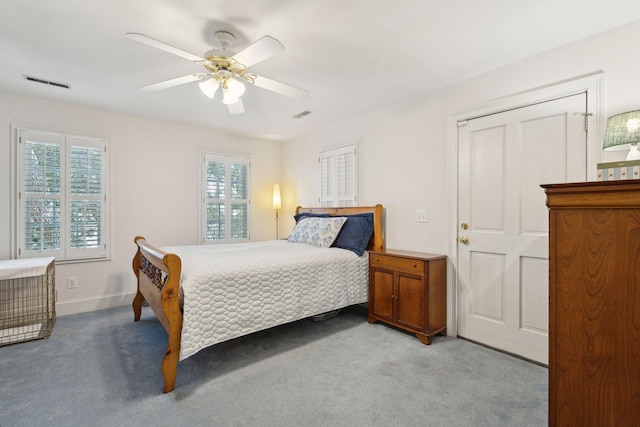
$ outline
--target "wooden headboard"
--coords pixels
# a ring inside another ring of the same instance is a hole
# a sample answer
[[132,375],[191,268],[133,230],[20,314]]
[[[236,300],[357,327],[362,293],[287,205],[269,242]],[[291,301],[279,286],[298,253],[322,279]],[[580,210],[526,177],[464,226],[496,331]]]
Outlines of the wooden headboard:
[[328,214],[332,216],[340,216],[367,213],[373,213],[374,231],[368,246],[366,249],[380,251],[385,249],[382,223],[383,207],[380,203],[374,206],[350,207],[340,207],[336,208],[330,207],[321,207],[307,208],[299,206],[296,209],[296,214],[303,212],[314,213],[321,213]]

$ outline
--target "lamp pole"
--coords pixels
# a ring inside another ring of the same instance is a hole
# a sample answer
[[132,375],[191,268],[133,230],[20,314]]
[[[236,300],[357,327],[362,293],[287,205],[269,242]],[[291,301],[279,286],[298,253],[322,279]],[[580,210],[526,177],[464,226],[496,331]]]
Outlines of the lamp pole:
[[280,239],[279,238],[279,209],[281,209],[281,203],[280,188],[279,184],[274,184],[273,191],[273,207],[275,210],[276,216],[275,214],[276,226],[276,240]]

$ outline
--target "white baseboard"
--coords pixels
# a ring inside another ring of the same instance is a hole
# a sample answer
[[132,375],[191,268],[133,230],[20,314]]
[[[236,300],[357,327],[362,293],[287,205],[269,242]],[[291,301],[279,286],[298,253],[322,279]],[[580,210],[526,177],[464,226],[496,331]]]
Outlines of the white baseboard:
[[124,294],[114,295],[98,298],[60,302],[56,302],[56,315],[61,316],[101,310],[109,308],[118,307],[131,304],[136,293],[126,293]]

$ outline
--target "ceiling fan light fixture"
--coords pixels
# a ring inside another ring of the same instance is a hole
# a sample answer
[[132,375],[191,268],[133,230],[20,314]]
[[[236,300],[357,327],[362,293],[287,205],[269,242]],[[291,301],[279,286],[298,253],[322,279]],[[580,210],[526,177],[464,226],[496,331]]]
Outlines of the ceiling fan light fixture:
[[219,82],[216,80],[212,78],[206,80],[199,83],[199,86],[202,92],[208,97],[212,99],[213,99],[216,92],[219,86]]
[[235,97],[231,94],[229,89],[227,87],[223,87],[223,104],[227,105],[236,103],[239,101],[239,97]]
[[[245,85],[248,84],[296,99],[306,99],[310,93],[302,89],[251,73],[245,72],[248,68],[265,60],[285,50],[284,46],[277,40],[270,36],[264,36],[235,54],[229,56],[228,49],[235,41],[233,34],[225,31],[220,31],[215,34],[219,45],[204,55],[204,57],[198,56],[140,33],[126,33],[127,38],[202,65],[206,71],[192,74],[148,85],[142,86],[144,91],[156,91],[198,81],[201,91],[212,100],[220,87],[223,92],[223,101],[231,114],[239,114],[245,112],[242,97],[245,91]],[[217,49],[218,46],[223,50]]]
[[230,95],[235,98],[239,98],[240,97],[244,94],[245,90],[245,85],[241,82],[232,78],[229,78],[226,82],[226,86],[228,89]]

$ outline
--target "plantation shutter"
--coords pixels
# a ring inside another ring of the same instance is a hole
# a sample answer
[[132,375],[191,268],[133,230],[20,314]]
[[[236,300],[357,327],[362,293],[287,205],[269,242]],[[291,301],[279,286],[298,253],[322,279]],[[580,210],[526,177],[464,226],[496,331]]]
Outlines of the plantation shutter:
[[204,220],[204,243],[216,243],[243,242],[249,240],[249,158],[235,156],[219,155],[204,153],[204,165],[205,175],[203,216]]
[[338,207],[349,206],[356,206],[356,194],[355,159],[356,152],[355,146],[348,146],[336,150],[336,161],[337,165],[336,170],[336,199]]
[[103,158],[105,147],[103,142],[89,139],[70,137],[68,147],[69,190],[68,197],[68,220],[69,240],[68,253],[82,253],[86,256],[92,252],[96,255],[100,255],[103,244],[104,226],[105,185],[104,180],[105,172]]
[[214,159],[206,160],[206,191],[205,204],[206,214],[205,237],[205,241],[219,241],[225,239],[226,231],[225,223],[226,215],[225,205],[226,183],[226,162],[218,161]]
[[248,240],[248,205],[249,201],[248,186],[248,162],[240,161],[236,159],[230,163],[230,173],[231,192],[230,196],[231,214],[230,220],[231,224],[230,229],[230,238],[235,241],[242,240]]
[[324,207],[340,207],[355,206],[357,201],[357,155],[356,147],[357,143],[353,143],[348,145],[340,147],[322,151],[319,158],[320,168],[320,205]]
[[36,253],[40,256],[60,256],[62,248],[61,223],[62,214],[61,207],[64,195],[62,189],[64,178],[62,170],[62,161],[64,154],[64,150],[61,136],[34,132],[23,132],[23,147],[21,182],[19,190],[21,219],[19,247],[23,249],[19,255],[26,256],[30,253]]
[[323,207],[335,206],[333,204],[335,200],[335,186],[336,164],[334,151],[332,150],[328,152],[322,152],[320,156],[320,177],[321,181],[320,204]]
[[17,128],[18,152],[18,186],[17,251],[18,257],[55,256],[59,261],[98,258],[106,258],[106,192],[107,171],[106,150],[106,140],[96,138],[72,136],[58,133]]

